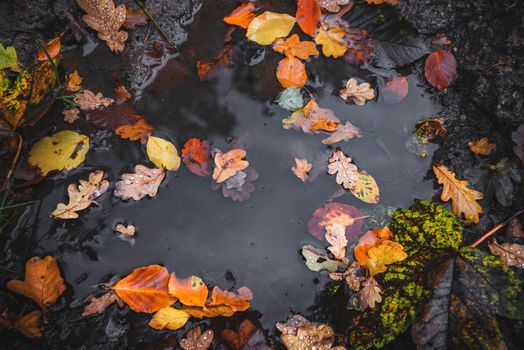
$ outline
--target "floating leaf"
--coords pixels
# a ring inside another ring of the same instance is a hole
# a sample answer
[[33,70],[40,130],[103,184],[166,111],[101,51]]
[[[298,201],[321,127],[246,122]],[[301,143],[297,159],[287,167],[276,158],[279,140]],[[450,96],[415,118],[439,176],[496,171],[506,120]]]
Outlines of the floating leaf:
[[200,278],[195,276],[191,276],[187,278],[183,279],[178,279],[173,271],[170,277],[168,285],[169,294],[174,297],[178,299],[181,303],[187,306],[198,306],[202,307],[205,305],[208,295],[208,288]]
[[347,50],[344,38],[346,34],[345,30],[340,27],[330,27],[326,24],[322,23],[315,37],[315,41],[317,44],[322,46],[322,52],[324,56],[329,57],[338,58],[343,56]]
[[222,290],[218,287],[214,287],[212,291],[211,297],[211,301],[206,306],[219,306],[223,305],[228,306],[235,312],[240,311],[246,311],[250,306],[249,301],[254,297],[250,289],[246,287],[240,287],[237,291],[238,293]]
[[334,132],[330,134],[330,136],[322,141],[322,143],[330,145],[342,141],[348,141],[355,137],[360,137],[361,133],[360,129],[359,129],[349,122],[344,123],[346,124],[339,124],[337,128]]
[[202,333],[200,326],[196,326],[188,332],[185,338],[180,341],[180,346],[185,350],[207,350],[211,345],[213,341],[214,335],[213,331],[210,328]]
[[519,244],[513,243],[507,243],[499,244],[494,238],[493,242],[488,242],[488,246],[492,254],[499,256],[503,262],[507,266],[514,266],[521,269],[524,269],[524,246]]
[[149,326],[155,329],[160,330],[168,329],[169,330],[176,330],[182,328],[187,322],[190,316],[185,312],[181,310],[170,307],[165,307],[157,311],[149,323]]
[[14,47],[4,47],[0,42],[0,70],[7,69],[5,68],[10,69],[16,72],[21,72],[22,68],[19,64],[16,51]]
[[351,99],[356,105],[362,106],[369,100],[373,100],[375,97],[375,92],[369,83],[365,83],[359,84],[356,79],[352,78],[347,81],[345,88],[341,89],[339,93],[340,97],[345,100]]
[[246,29],[255,17],[254,11],[256,6],[251,2],[247,2],[249,3],[242,4],[236,8],[228,15],[223,18],[223,21],[229,24],[238,26]]
[[375,246],[368,249],[366,259],[362,262],[359,261],[360,264],[368,269],[370,276],[374,276],[387,270],[387,266],[403,260],[407,258],[407,254],[403,251],[403,246],[399,243],[388,240],[383,240]]
[[357,166],[353,164],[351,158],[346,156],[341,150],[337,150],[333,152],[331,159],[329,159],[327,167],[328,174],[332,175],[336,174],[336,183],[341,185],[345,188],[348,189],[352,188],[354,184],[358,179],[358,170]]
[[325,270],[331,272],[336,272],[340,268],[344,268],[348,265],[338,260],[334,260],[329,258],[325,252],[321,251],[310,245],[307,245],[302,248],[301,253],[306,260],[306,266],[312,271],[317,271]]
[[426,58],[425,65],[425,76],[428,82],[434,87],[440,90],[447,88],[454,79],[456,75],[457,63],[452,53],[446,50],[440,50],[432,53]]
[[197,68],[197,72],[199,76],[200,81],[210,81],[214,80],[216,73],[220,70],[228,67],[233,56],[233,50],[232,46],[225,45],[218,51],[215,54],[212,59],[206,60],[198,60],[196,63]]
[[358,243],[355,247],[353,252],[356,260],[361,266],[365,266],[368,258],[367,255],[367,251],[371,248],[376,246],[383,241],[391,238],[393,233],[386,227],[380,229],[372,229],[367,232],[359,239]]
[[429,140],[431,140],[438,136],[443,136],[441,137],[447,136],[447,131],[444,124],[446,120],[445,118],[427,118],[422,120],[417,123],[417,127],[416,134]]
[[79,105],[81,110],[92,110],[97,109],[103,106],[106,107],[112,104],[114,100],[109,98],[105,98],[100,92],[95,95],[92,91],[85,89],[82,92],[77,94],[74,101]]
[[29,154],[28,163],[33,166],[37,166],[40,170],[43,176],[54,170],[73,169],[80,165],[84,160],[89,148],[89,137],[69,130],[62,130],[50,136],[47,136],[41,139],[33,145]]
[[289,111],[294,111],[303,107],[304,107],[304,99],[301,93],[301,88],[288,88],[280,92],[275,101],[279,106]]
[[209,165],[211,160],[210,149],[208,141],[203,141],[197,138],[190,138],[184,145],[181,152],[182,154],[182,160],[190,172],[199,176],[210,176]]
[[310,100],[305,107],[297,110],[288,118],[282,120],[283,128],[288,129],[293,128],[297,130],[301,129],[305,133],[334,132],[339,125],[340,121],[334,114],[332,110],[319,107],[315,100]]
[[312,169],[313,165],[306,160],[308,159],[303,159],[295,158],[295,165],[291,169],[294,174],[301,180],[305,183],[308,180],[309,176],[309,171]]
[[132,237],[135,235],[136,231],[136,229],[134,225],[130,225],[118,224],[115,227],[115,231],[127,237]]
[[380,193],[379,188],[375,180],[372,176],[368,174],[364,171],[358,171],[356,181],[351,185],[349,189],[352,194],[359,199],[367,203],[374,204],[379,203],[380,197]]
[[[126,124],[118,126],[115,130],[115,134],[119,135],[120,137],[134,141],[140,140],[142,144],[145,143],[146,139],[154,130],[154,127],[143,117],[137,116],[133,124]],[[171,165],[176,165],[176,159],[171,160],[175,163]]]
[[109,181],[103,179],[104,175],[104,171],[98,170],[89,174],[89,178],[87,181],[82,179],[79,180],[79,185],[69,184],[67,189],[69,197],[69,204],[59,203],[56,208],[51,214],[53,217],[63,219],[74,219],[79,217],[77,212],[87,208],[94,203],[96,204],[95,199],[104,193],[105,193],[109,185]]
[[400,1],[401,0],[367,0],[365,1],[369,4],[379,5],[381,4],[398,5]]
[[[298,326],[292,331],[288,331],[281,336],[281,340],[288,350],[316,349],[321,350],[340,350],[344,347],[332,347],[335,340],[335,334],[333,329],[327,324],[323,324],[313,323],[305,319],[306,322],[300,322]],[[277,323],[277,329],[284,327],[291,329],[287,324],[284,325]],[[293,318],[289,322],[294,323]]]
[[302,31],[312,37],[313,37],[317,27],[319,21],[321,16],[321,12],[320,7],[317,2],[317,0],[298,0],[297,6],[296,19],[298,24]]
[[61,38],[57,37],[45,44],[45,51],[43,47],[39,49],[37,55],[37,60],[40,61],[46,61],[49,59],[48,54],[50,58],[55,58],[60,53],[61,45]]
[[277,52],[284,53],[288,57],[295,57],[299,58],[303,60],[307,60],[311,56],[315,56],[319,54],[319,53],[314,42],[308,41],[300,41],[298,34],[294,34],[286,39],[279,38],[274,42],[273,46],[273,50]]
[[381,290],[378,284],[374,278],[371,277],[362,282],[362,288],[359,293],[360,301],[360,310],[363,311],[369,308],[373,309],[377,303],[379,303],[383,300],[380,294]]
[[326,226],[326,241],[331,245],[327,249],[332,253],[336,260],[341,260],[345,258],[346,252],[346,247],[348,243],[347,239],[345,235],[345,226],[339,223],[331,225]]
[[239,350],[245,347],[253,334],[257,329],[255,325],[248,319],[242,321],[238,328],[238,332],[228,329],[223,330],[221,336],[229,345],[233,350]]
[[110,291],[97,298],[92,296],[89,300],[89,304],[86,305],[82,313],[82,316],[88,316],[93,315],[100,314],[104,313],[107,308],[115,302],[119,300],[118,296],[112,291]]
[[214,157],[215,167],[212,178],[217,183],[221,183],[233,176],[239,171],[245,169],[249,166],[249,162],[245,160],[241,160],[247,155],[245,151],[241,149],[234,149],[225,153],[217,152]]
[[403,100],[407,97],[409,90],[409,85],[407,77],[403,76],[393,77],[387,80],[387,81],[381,90],[382,100],[387,103],[397,103]]
[[[222,192],[225,198],[230,198],[234,201],[238,201],[240,202],[249,199],[251,193],[255,191],[255,187],[253,183],[258,177],[258,173],[253,168],[249,167],[244,170],[237,172],[237,174],[225,181],[224,185],[222,185]],[[234,177],[239,177],[242,179],[239,181],[233,182]]]
[[304,86],[307,81],[307,73],[304,65],[299,59],[292,57],[287,57],[279,61],[276,72],[276,76],[280,84],[285,88],[300,88]]
[[80,111],[78,108],[71,108],[73,109],[68,109],[63,111],[63,121],[71,124],[73,123],[81,117],[79,115]]
[[180,166],[180,158],[176,149],[174,145],[170,142],[158,137],[150,136],[148,139],[146,150],[148,156],[152,163],[156,165],[159,168],[168,170],[172,171],[176,171]]
[[141,165],[135,165],[135,173],[130,173],[122,174],[122,180],[116,182],[114,194],[115,196],[125,200],[131,198],[134,200],[139,200],[147,195],[151,197],[157,196],[156,195],[160,184],[165,177],[165,173],[162,169],[151,168]]
[[250,23],[247,29],[246,37],[250,40],[262,45],[270,45],[278,38],[283,37],[287,37],[296,22],[295,18],[286,14],[270,12],[271,11],[266,11],[254,18]]
[[335,202],[331,202],[315,210],[307,225],[309,233],[318,239],[323,241],[326,227],[337,224],[340,224],[345,227],[346,237],[350,243],[355,243],[362,232],[365,215],[354,207],[349,205]]
[[114,132],[119,127],[123,125],[131,125],[137,123],[138,120],[144,117],[135,114],[137,113],[128,101],[119,101],[110,105],[111,106],[90,111],[85,113],[86,117],[90,124],[100,129]]
[[496,144],[493,144],[489,143],[489,141],[487,137],[485,137],[478,140],[468,142],[468,146],[473,153],[486,156],[496,151]]

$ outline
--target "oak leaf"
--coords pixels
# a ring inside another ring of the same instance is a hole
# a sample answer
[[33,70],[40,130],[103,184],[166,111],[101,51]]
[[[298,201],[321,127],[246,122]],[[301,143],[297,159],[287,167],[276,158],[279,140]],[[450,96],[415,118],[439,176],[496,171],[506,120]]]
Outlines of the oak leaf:
[[64,281],[62,278],[55,258],[51,256],[46,256],[43,260],[38,257],[33,257],[26,262],[25,271],[25,278],[23,281],[17,280],[11,280],[7,283],[7,287],[14,292],[25,296],[35,301],[42,309],[46,305],[56,302],[66,288]]
[[329,25],[322,23],[315,37],[315,41],[317,44],[322,46],[322,52],[325,57],[329,57],[338,58],[343,56],[347,50],[344,38],[346,34],[344,28],[340,27],[329,27]]
[[80,110],[77,108],[72,108],[63,111],[63,120],[68,123],[71,124],[73,123],[81,117],[79,116]]
[[239,171],[246,169],[249,165],[249,162],[245,160],[241,160],[246,156],[246,151],[241,149],[234,149],[224,153],[217,151],[214,157],[215,166],[212,177],[216,183],[221,183],[225,181],[229,178],[233,176]]
[[121,224],[117,224],[115,228],[115,231],[127,237],[133,237],[135,234],[136,230],[135,226],[130,224],[128,225]]
[[170,277],[168,285],[168,291],[170,295],[178,299],[183,305],[190,306],[198,306],[202,307],[205,305],[208,295],[208,288],[200,278],[196,276],[191,276],[184,279],[178,279],[173,271]]
[[0,43],[0,70],[8,68],[16,72],[20,71],[24,68],[20,66],[15,48],[11,46],[5,47]]
[[114,195],[125,200],[131,198],[134,200],[140,200],[146,195],[153,197],[157,194],[158,188],[165,176],[165,172],[161,169],[151,168],[141,165],[135,165],[135,173],[130,173],[122,174],[122,180],[116,182],[115,187]]
[[305,133],[333,132],[338,128],[340,121],[330,109],[320,108],[315,100],[310,100],[305,107],[297,110],[289,117],[282,120],[283,128],[288,129],[293,128],[299,130],[301,129]]
[[182,160],[188,169],[190,171],[194,174],[200,176],[210,176],[209,165],[211,159],[209,142],[205,140],[203,141],[197,138],[190,138],[184,145],[181,152],[182,154]]
[[73,73],[69,73],[66,77],[65,87],[66,91],[71,92],[76,92],[80,90],[83,79],[79,74],[77,70],[76,69]]
[[44,45],[45,49],[41,47],[38,51],[37,56],[37,60],[40,61],[46,61],[49,59],[48,54],[50,58],[55,58],[60,53],[61,45],[61,37],[56,37]]
[[158,137],[150,136],[147,143],[146,150],[148,156],[152,163],[156,165],[158,168],[167,170],[174,171],[178,170],[180,163],[180,158],[178,155],[177,149],[175,147],[172,143],[168,141]]
[[185,338],[180,341],[180,346],[185,350],[207,350],[211,345],[213,341],[214,335],[213,331],[210,328],[202,333],[200,326],[196,326],[187,333]]
[[115,133],[121,137],[133,141],[141,140],[141,143],[145,143],[146,139],[154,130],[154,127],[144,117],[136,116],[134,123],[130,124],[124,124],[119,126],[115,129]]
[[319,54],[314,42],[308,41],[300,41],[298,34],[294,34],[286,39],[279,38],[275,41],[273,45],[273,50],[277,52],[282,53],[289,57],[295,57],[299,58],[303,60],[307,60],[311,56],[315,56]]
[[304,86],[308,79],[306,70],[304,64],[298,59],[294,57],[287,57],[279,61],[276,71],[276,76],[280,84],[285,88],[300,88]]
[[157,311],[149,323],[149,326],[155,329],[160,330],[168,329],[169,330],[176,330],[182,328],[187,322],[190,316],[190,315],[183,311],[172,307],[164,307]]
[[362,288],[359,293],[360,301],[360,310],[363,311],[369,308],[375,308],[376,304],[381,302],[382,298],[380,294],[381,290],[377,282],[374,278],[371,277],[362,282]]
[[[250,195],[256,189],[253,183],[258,177],[258,172],[251,167],[249,167],[241,171],[236,174],[225,181],[222,186],[222,193],[226,198],[230,198],[234,201],[238,201],[241,202],[249,199]],[[221,184],[212,183],[212,187],[214,190],[216,186]]]
[[249,40],[253,41],[261,45],[270,45],[278,38],[283,37],[287,37],[296,22],[295,18],[289,15],[281,13],[277,13],[266,11],[254,18],[250,23],[247,29],[246,36]]
[[330,136],[322,141],[323,145],[324,144],[330,145],[342,141],[348,141],[355,137],[361,137],[361,130],[349,122],[344,123],[346,124],[339,124],[336,130],[330,134]]
[[254,11],[256,6],[251,2],[240,5],[236,8],[229,14],[223,18],[224,22],[229,24],[238,26],[246,29],[255,17]]
[[77,212],[86,209],[92,204],[97,204],[94,200],[104,193],[105,193],[109,185],[109,181],[103,179],[104,175],[104,171],[98,170],[89,174],[88,180],[79,179],[79,186],[70,183],[67,189],[69,197],[69,201],[67,204],[59,203],[56,208],[51,214],[53,217],[63,219],[74,219],[79,217]]
[[339,93],[340,97],[345,100],[351,99],[356,105],[362,106],[369,100],[373,100],[375,97],[375,92],[369,83],[365,83],[359,84],[356,79],[352,78],[347,81],[345,88],[341,89]]
[[291,169],[294,174],[301,180],[305,183],[308,180],[309,176],[309,171],[312,169],[313,165],[306,160],[308,159],[303,159],[295,158],[295,164]]
[[496,144],[493,144],[489,143],[488,137],[484,137],[478,140],[468,142],[468,146],[469,148],[473,153],[486,156],[496,151]]
[[426,58],[425,65],[425,76],[427,80],[431,85],[439,90],[442,90],[448,87],[454,79],[456,75],[457,63],[453,54],[447,50],[439,50],[432,53]]
[[114,100],[109,98],[105,98],[100,92],[95,95],[92,91],[85,89],[82,92],[77,94],[74,101],[79,105],[80,109],[85,110],[92,110],[97,109],[103,106],[106,107],[112,104]]
[[104,313],[107,308],[115,302],[120,301],[117,295],[112,291],[110,291],[97,298],[98,297],[91,296],[89,299],[89,303],[83,308],[82,316],[87,316]]
[[345,257],[346,253],[346,247],[348,243],[345,233],[345,226],[341,224],[335,224],[326,226],[326,241],[331,245],[327,248],[337,260],[341,260]]
[[441,196],[441,201],[447,201],[451,199],[452,203],[452,212],[459,217],[462,212],[466,219],[476,223],[479,221],[479,215],[483,210],[476,200],[484,198],[484,194],[478,191],[468,188],[469,181],[464,180],[460,180],[456,178],[454,173],[449,170],[445,165],[434,165],[433,170],[437,177],[439,184],[443,185]]
[[357,180],[358,172],[357,166],[353,164],[351,158],[347,156],[340,150],[336,150],[328,161],[327,170],[328,170],[328,174],[332,175],[336,174],[336,182],[344,187],[344,188],[349,189],[352,187]]
[[502,260],[506,266],[514,266],[521,269],[524,269],[524,246],[519,244],[513,243],[507,243],[499,244],[494,238],[493,242],[488,242],[488,246],[492,254],[499,256]]
[[112,288],[121,299],[133,310],[137,312],[152,313],[161,309],[169,306],[176,302],[176,298],[169,295],[168,290],[169,273],[165,267],[158,265],[150,265],[133,270],[133,272],[121,280],[115,285]]
[[316,0],[298,0],[297,7],[296,15],[297,23],[304,33],[308,34],[309,36],[313,37],[317,27],[319,21],[321,16],[321,12],[320,7]]
[[327,11],[332,13],[336,13],[340,11],[341,10],[341,6],[343,6],[347,5],[351,3],[351,0],[317,0],[321,8]]

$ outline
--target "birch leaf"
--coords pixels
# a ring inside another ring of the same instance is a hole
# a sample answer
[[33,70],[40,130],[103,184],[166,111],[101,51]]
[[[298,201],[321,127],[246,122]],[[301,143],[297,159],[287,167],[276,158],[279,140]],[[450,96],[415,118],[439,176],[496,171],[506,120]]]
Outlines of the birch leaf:
[[148,156],[152,163],[156,165],[159,168],[168,170],[175,171],[179,168],[180,164],[180,158],[178,155],[177,149],[175,147],[172,143],[168,141],[158,137],[150,136],[148,139],[146,150]]
[[247,29],[246,37],[250,40],[262,45],[268,45],[274,42],[276,38],[287,37],[296,22],[295,18],[287,14],[277,13],[266,11],[253,19],[250,23]]

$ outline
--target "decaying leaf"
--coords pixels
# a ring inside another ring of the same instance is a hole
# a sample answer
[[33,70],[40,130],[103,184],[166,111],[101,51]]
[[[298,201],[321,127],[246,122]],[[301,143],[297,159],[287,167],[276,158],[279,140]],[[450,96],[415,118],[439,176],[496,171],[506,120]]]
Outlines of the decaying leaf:
[[280,84],[285,88],[300,88],[304,86],[308,79],[306,70],[304,64],[298,59],[294,57],[287,57],[279,61],[276,72],[276,76]]
[[492,254],[499,256],[502,260],[506,266],[514,266],[521,269],[524,269],[524,246],[516,243],[507,243],[499,244],[495,238],[492,242],[488,242],[488,246]]
[[509,238],[524,238],[524,231],[521,223],[518,218],[514,218],[508,223],[507,227],[506,234]]
[[67,189],[69,197],[69,201],[67,204],[59,203],[56,208],[51,214],[53,217],[63,219],[74,219],[79,217],[77,212],[86,209],[92,204],[97,204],[94,200],[104,193],[105,193],[109,185],[109,181],[103,179],[104,175],[104,171],[98,170],[89,174],[88,180],[79,179],[79,186],[70,183]]
[[206,303],[208,295],[208,289],[204,282],[198,276],[191,276],[184,279],[180,279],[176,277],[174,271],[169,278],[168,289],[170,295],[178,299],[183,304],[187,306],[196,306],[203,307]]
[[46,305],[56,302],[66,288],[64,281],[61,276],[56,259],[51,256],[46,256],[43,260],[38,257],[33,257],[26,262],[25,271],[25,278],[23,281],[17,280],[11,280],[7,283],[7,287],[14,292],[25,296],[35,301],[42,309]]
[[478,140],[468,142],[468,146],[473,153],[486,156],[496,151],[496,144],[492,143],[494,144],[489,143],[488,137],[484,137]]
[[358,171],[357,176],[357,180],[349,189],[352,194],[356,197],[364,202],[368,203],[373,204],[379,203],[380,197],[380,191],[375,179],[364,171]]
[[336,183],[341,185],[347,189],[351,189],[358,179],[358,170],[357,166],[353,164],[351,158],[346,156],[341,150],[336,150],[332,155],[328,162],[327,168],[328,174],[332,175],[336,174]]
[[82,92],[77,94],[74,101],[79,105],[80,109],[85,110],[92,110],[97,109],[103,106],[106,107],[112,104],[114,100],[109,98],[105,98],[100,92],[95,95],[92,91],[85,89]]
[[23,68],[20,66],[15,48],[11,46],[9,47],[4,47],[0,42],[0,71],[7,68],[12,70],[16,72],[20,72]]
[[83,79],[79,74],[77,70],[74,71],[74,72],[67,75],[66,78],[65,87],[66,91],[73,93],[79,91],[81,88],[81,84],[83,80]]
[[190,138],[184,145],[181,152],[182,154],[182,160],[188,169],[190,171],[194,174],[200,176],[210,176],[209,165],[211,159],[209,142],[205,140],[203,141],[197,138]]
[[351,3],[351,0],[317,0],[317,1],[321,8],[329,12],[336,13],[340,11],[341,10],[341,6],[343,6],[347,5]]
[[319,21],[321,16],[321,10],[317,0],[298,0],[297,6],[296,19],[298,24],[302,31],[312,37],[313,37],[317,27]]
[[445,165],[434,165],[433,170],[437,177],[439,184],[443,184],[443,189],[441,195],[441,200],[445,201],[452,200],[452,212],[459,217],[462,212],[466,219],[476,223],[479,221],[479,214],[483,211],[481,206],[476,201],[485,197],[481,192],[468,188],[469,181],[464,180],[460,180],[456,178],[454,173],[449,170]]
[[289,15],[281,13],[277,13],[266,11],[254,18],[250,23],[247,29],[246,36],[249,40],[253,41],[261,45],[270,45],[278,38],[283,37],[287,37],[296,22],[295,18]]
[[159,186],[165,176],[165,172],[163,170],[155,168],[151,168],[141,165],[135,165],[135,173],[130,173],[122,174],[122,180],[116,182],[115,187],[114,195],[122,199],[126,200],[130,198],[134,200],[139,200],[147,195],[153,198],[156,194]]
[[69,130],[62,130],[50,136],[44,137],[34,144],[31,149],[28,160],[29,165],[38,167],[43,176],[54,170],[69,170],[77,167],[83,162],[89,148],[89,137]]
[[329,273],[329,277],[333,280],[337,281],[341,280],[345,280],[346,283],[351,290],[355,292],[359,291],[361,286],[361,282],[366,279],[359,274],[362,270],[358,262],[354,261],[351,265],[348,266],[344,272],[333,272]]
[[48,59],[48,54],[50,58],[55,58],[60,53],[61,45],[61,38],[57,37],[45,44],[45,50],[44,48],[40,48],[37,53],[37,60],[40,61],[47,61]]
[[142,9],[139,9],[135,10],[131,8],[127,8],[126,11],[126,15],[124,23],[121,25],[128,31],[135,28],[136,27],[141,27],[147,25],[148,21],[148,17],[147,16]]
[[131,124],[126,124],[118,126],[115,130],[115,134],[119,135],[120,137],[134,141],[140,140],[143,144],[149,136],[154,130],[154,127],[148,122],[146,118],[138,116],[134,116],[136,120]]
[[301,180],[305,183],[308,180],[309,176],[309,171],[312,169],[313,165],[306,160],[308,159],[303,159],[295,158],[295,164],[291,169],[294,174]]
[[337,260],[341,260],[345,257],[346,253],[346,247],[348,243],[345,233],[345,226],[341,224],[335,224],[326,226],[326,241],[331,245],[327,248]]
[[375,92],[369,83],[365,83],[359,84],[356,79],[352,78],[347,81],[345,88],[341,89],[339,93],[340,97],[345,100],[351,99],[356,105],[362,106],[369,100],[373,100],[375,97]]
[[164,307],[157,311],[149,323],[149,326],[155,329],[160,330],[168,329],[169,330],[176,330],[183,327],[187,322],[190,316],[190,315],[183,311],[172,307]]
[[309,233],[318,239],[323,241],[326,227],[331,225],[340,224],[345,227],[346,237],[350,243],[356,242],[362,233],[362,229],[366,216],[356,208],[352,206],[343,203],[331,202],[315,210],[307,225]]
[[438,136],[442,136],[442,137],[447,135],[447,131],[445,127],[446,118],[427,118],[422,120],[417,123],[417,127],[416,134],[429,140],[431,140]]
[[137,312],[152,313],[169,306],[176,302],[176,298],[169,295],[168,290],[169,273],[165,267],[158,265],[151,265],[135,269],[131,274],[121,280],[115,285],[112,288],[121,299],[133,310]]
[[236,8],[228,15],[223,18],[224,22],[229,24],[238,26],[246,29],[255,17],[254,11],[256,6],[251,2],[240,5]]
[[238,332],[228,329],[223,330],[221,334],[222,339],[224,339],[233,350],[239,350],[245,347],[253,334],[257,329],[255,325],[248,319],[242,321],[238,328]]
[[89,303],[83,308],[82,316],[88,316],[93,315],[100,314],[104,313],[107,308],[115,302],[119,300],[118,296],[112,291],[110,291],[97,298],[98,297],[91,296],[89,299]]
[[238,294],[233,292],[220,289],[220,288],[215,286],[212,291],[211,300],[207,304],[207,306],[221,306],[223,305],[228,306],[235,312],[242,311],[246,311],[250,306],[250,301],[253,297],[253,293],[249,288],[245,287],[241,287],[237,290]]
[[216,183],[221,183],[225,181],[229,178],[233,176],[239,171],[246,169],[249,165],[249,162],[245,160],[241,160],[246,156],[246,151],[241,149],[234,149],[224,153],[217,151],[214,157],[215,166],[212,177]]
[[322,141],[323,144],[331,145],[341,141],[348,141],[355,137],[361,137],[361,130],[349,122],[344,123],[346,124],[339,124],[336,130],[330,134],[330,136]]
[[293,112],[298,109],[304,107],[304,98],[302,95],[300,88],[287,88],[280,92],[275,101],[276,104],[285,109]]
[[447,50],[439,50],[432,53],[426,58],[425,65],[425,76],[427,80],[431,85],[439,90],[442,90],[448,87],[454,79],[456,75],[457,63],[453,54]]
[[300,319],[298,320],[292,318],[285,324],[277,323],[276,328],[283,331],[282,333],[281,340],[288,350],[304,350],[308,349],[325,350],[345,349],[342,347],[332,347],[335,340],[335,334],[333,330],[329,325],[325,324],[312,323],[306,319]]
[[314,247],[310,245],[305,245],[307,246],[302,247],[301,252],[302,256],[306,259],[306,266],[312,271],[317,271],[325,270],[331,272],[335,272],[340,268],[344,268],[348,267],[346,263],[338,260],[330,259],[326,252],[319,250]]
[[42,312],[38,310],[36,310],[24,315],[22,315],[15,320],[14,322],[1,316],[0,317],[0,326],[17,331],[21,333],[26,337],[31,339],[34,338],[38,338],[42,336],[42,328],[40,327]]
[[128,100],[132,98],[132,96],[131,94],[124,85],[121,85],[114,89],[114,91],[116,95],[116,100],[119,101]]
[[337,58],[342,57],[346,53],[347,49],[345,45],[345,39],[346,31],[341,27],[330,27],[326,23],[322,23],[314,39],[317,44],[322,46],[322,52],[325,57],[330,57]]
[[521,163],[523,163],[524,165],[524,124],[521,124],[516,131],[512,132],[511,137],[512,135],[512,140],[515,145],[513,147],[513,151],[516,156],[520,159]]
[[136,123],[139,119],[144,117],[137,115],[135,110],[128,101],[118,101],[106,107],[85,112],[86,120],[95,127],[100,129],[109,131],[114,133],[117,128],[123,125],[130,125]]
[[71,124],[73,123],[81,117],[79,116],[80,110],[77,108],[72,108],[63,111],[63,120],[68,123]]
[[288,118],[282,120],[283,128],[288,129],[293,128],[297,130],[301,129],[305,133],[334,132],[338,128],[340,121],[335,115],[332,110],[319,107],[315,100],[310,100],[305,107],[297,110]]
[[295,57],[299,58],[303,60],[307,60],[311,56],[315,56],[319,54],[319,53],[314,42],[310,41],[300,41],[298,34],[294,34],[286,39],[280,38],[275,41],[273,45],[273,50],[277,52],[283,53],[289,57]]
[[431,43],[435,45],[447,46],[452,44],[452,41],[444,35],[442,34],[437,34],[434,39],[432,39]]
[[136,230],[135,226],[130,224],[128,225],[121,224],[117,224],[115,228],[115,231],[127,237],[133,237],[135,234]]
[[126,19],[126,8],[123,3],[116,7],[112,0],[76,0],[77,4],[87,13],[82,18],[87,25],[98,32],[98,36],[100,39],[105,41],[110,49],[115,52],[121,52],[124,48],[125,42],[128,38],[128,33],[120,30]]
[[359,293],[360,299],[360,310],[363,311],[367,309],[368,307],[373,309],[377,303],[379,303],[383,300],[380,294],[381,290],[377,282],[374,278],[371,277],[362,282],[362,288]]
[[146,150],[148,156],[152,163],[156,165],[158,168],[163,169],[174,171],[178,170],[180,163],[180,158],[178,155],[178,151],[172,143],[168,141],[158,137],[150,136],[147,143]]
[[196,326],[190,330],[187,334],[185,338],[180,341],[180,346],[185,350],[207,350],[211,345],[213,341],[214,335],[213,331],[210,328],[202,333],[200,326]]

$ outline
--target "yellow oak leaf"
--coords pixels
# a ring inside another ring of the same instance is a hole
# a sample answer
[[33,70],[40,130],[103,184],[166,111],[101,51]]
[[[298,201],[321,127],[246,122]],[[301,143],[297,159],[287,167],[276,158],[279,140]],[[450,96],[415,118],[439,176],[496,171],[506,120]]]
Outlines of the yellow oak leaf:
[[332,27],[330,28],[327,24],[323,23],[319,28],[318,32],[315,38],[315,42],[319,45],[322,45],[322,52],[324,56],[329,57],[338,58],[344,55],[347,50],[345,43],[344,37],[346,33],[344,29],[340,27]]
[[253,41],[261,45],[268,45],[273,43],[278,38],[288,36],[296,21],[296,19],[290,15],[266,11],[253,19],[250,23],[247,29],[246,36],[249,40]]
[[221,183],[225,181],[236,174],[237,172],[245,169],[249,166],[249,162],[245,160],[241,160],[246,156],[246,151],[241,149],[234,149],[224,153],[220,152],[220,151],[216,153],[214,158],[215,166],[212,177],[216,183]]
[[274,51],[282,53],[289,57],[296,57],[305,60],[311,56],[315,56],[319,54],[319,53],[314,42],[310,41],[300,41],[298,34],[294,34],[285,40],[280,38],[274,42],[273,49]]
[[172,307],[164,307],[155,313],[155,314],[149,323],[149,326],[155,329],[160,330],[168,329],[171,330],[176,330],[182,328],[187,322],[190,316],[190,315],[183,311]]
[[157,137],[150,136],[147,143],[146,151],[148,156],[152,163],[156,165],[159,168],[168,170],[175,171],[179,168],[181,160],[178,154],[177,150],[174,145],[170,142],[161,138]]

